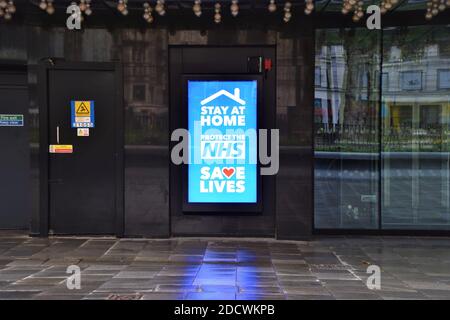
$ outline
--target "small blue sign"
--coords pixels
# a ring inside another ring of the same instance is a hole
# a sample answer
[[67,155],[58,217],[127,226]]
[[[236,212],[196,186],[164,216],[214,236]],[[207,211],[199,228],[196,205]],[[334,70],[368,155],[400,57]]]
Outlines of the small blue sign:
[[71,101],[71,124],[72,128],[95,128],[95,108],[94,101]]
[[190,136],[189,145],[188,188],[188,203],[257,203],[257,80],[229,81],[210,81],[188,80],[188,128]]
[[0,114],[0,126],[9,127],[20,127],[24,126],[24,115],[20,114]]

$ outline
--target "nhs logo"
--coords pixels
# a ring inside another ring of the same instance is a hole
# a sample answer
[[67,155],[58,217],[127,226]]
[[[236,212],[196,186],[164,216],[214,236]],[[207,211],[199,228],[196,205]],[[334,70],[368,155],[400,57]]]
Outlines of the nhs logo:
[[201,141],[201,159],[207,160],[222,159],[227,160],[232,159],[236,159],[245,160],[245,140],[242,141]]

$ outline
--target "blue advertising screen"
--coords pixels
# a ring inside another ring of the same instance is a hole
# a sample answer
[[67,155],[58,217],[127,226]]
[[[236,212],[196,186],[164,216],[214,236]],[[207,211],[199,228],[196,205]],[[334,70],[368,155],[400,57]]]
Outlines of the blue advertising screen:
[[188,203],[257,203],[257,80],[229,81],[210,81],[188,80],[188,128],[190,136],[189,143],[188,188]]

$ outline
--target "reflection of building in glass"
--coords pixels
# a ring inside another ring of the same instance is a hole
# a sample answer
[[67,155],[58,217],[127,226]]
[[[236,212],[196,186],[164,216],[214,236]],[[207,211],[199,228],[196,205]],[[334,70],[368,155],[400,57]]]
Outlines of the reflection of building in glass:
[[124,78],[125,119],[129,122],[133,122],[133,126],[125,126],[134,129],[126,131],[126,144],[161,144],[166,135],[167,127],[167,108],[165,79],[166,75],[165,55],[162,49],[166,47],[160,42],[164,40],[163,31],[157,32],[142,32],[134,30],[125,30],[119,33],[118,49],[122,57]]
[[389,79],[389,85],[383,88],[383,105],[386,129],[400,130],[406,128],[428,130],[438,129],[438,127],[448,125],[450,121],[450,88],[448,84],[450,72],[450,58],[440,55],[440,45],[434,44],[425,47],[422,51],[422,56],[409,60],[402,58],[402,50],[395,46],[389,48],[389,54],[383,64],[383,71]]
[[[419,139],[433,143],[446,144],[446,128],[450,121],[450,55],[446,54],[448,50],[446,42],[429,44],[417,49],[414,55],[403,52],[401,48],[394,45],[385,49],[386,53],[381,68],[382,103],[380,116],[383,120],[383,136],[395,135],[394,141],[400,132],[409,136],[407,146],[396,145],[398,151],[411,148],[411,139]],[[315,124],[319,131],[331,133],[323,142],[316,140],[320,144],[335,143],[338,136],[340,142],[361,138],[361,127],[375,131],[377,130],[377,109],[379,102],[379,66],[374,65],[371,56],[379,54],[375,51],[355,53],[350,53],[351,48],[346,48],[344,41],[340,44],[334,40],[330,45],[322,45],[317,51],[315,73]],[[365,145],[370,144],[377,136],[366,135]],[[425,146],[421,143],[423,149],[441,150],[441,146]],[[432,139],[423,139],[426,135]]]
[[361,229],[406,229],[411,228],[450,229],[450,223],[450,138],[450,47],[448,27],[430,26],[386,29],[381,40],[370,43],[370,31],[352,32],[347,29],[318,31],[316,35],[315,124],[315,218],[316,228]]
[[378,52],[371,47],[376,43],[376,39],[371,39],[366,48],[345,48],[345,44],[340,42],[333,43],[329,45],[323,45],[319,48],[316,56],[315,83],[315,109],[316,123],[338,125],[348,124],[362,126],[371,126],[376,115],[376,111],[379,91],[377,85],[379,82],[377,78],[378,72]]
[[344,89],[344,82],[346,71],[346,66],[344,54],[344,47],[341,45],[332,45],[330,46],[323,46],[316,56],[315,83],[315,115],[316,123],[333,124],[339,123],[339,112],[341,108],[342,98],[345,92]]

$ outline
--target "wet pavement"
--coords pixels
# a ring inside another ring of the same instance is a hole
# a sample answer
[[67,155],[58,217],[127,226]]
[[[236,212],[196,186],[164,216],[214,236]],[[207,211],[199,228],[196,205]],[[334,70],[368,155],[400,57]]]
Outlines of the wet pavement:
[[[320,237],[308,242],[277,241],[270,239],[256,239],[180,238],[167,240],[57,237],[47,238],[31,238],[20,234],[0,233],[0,299],[232,299],[450,299],[450,238],[390,237]],[[371,264],[381,267],[381,290],[370,290],[366,284],[368,274],[367,269]],[[67,268],[71,265],[77,265],[81,271],[81,289],[67,289]]]

